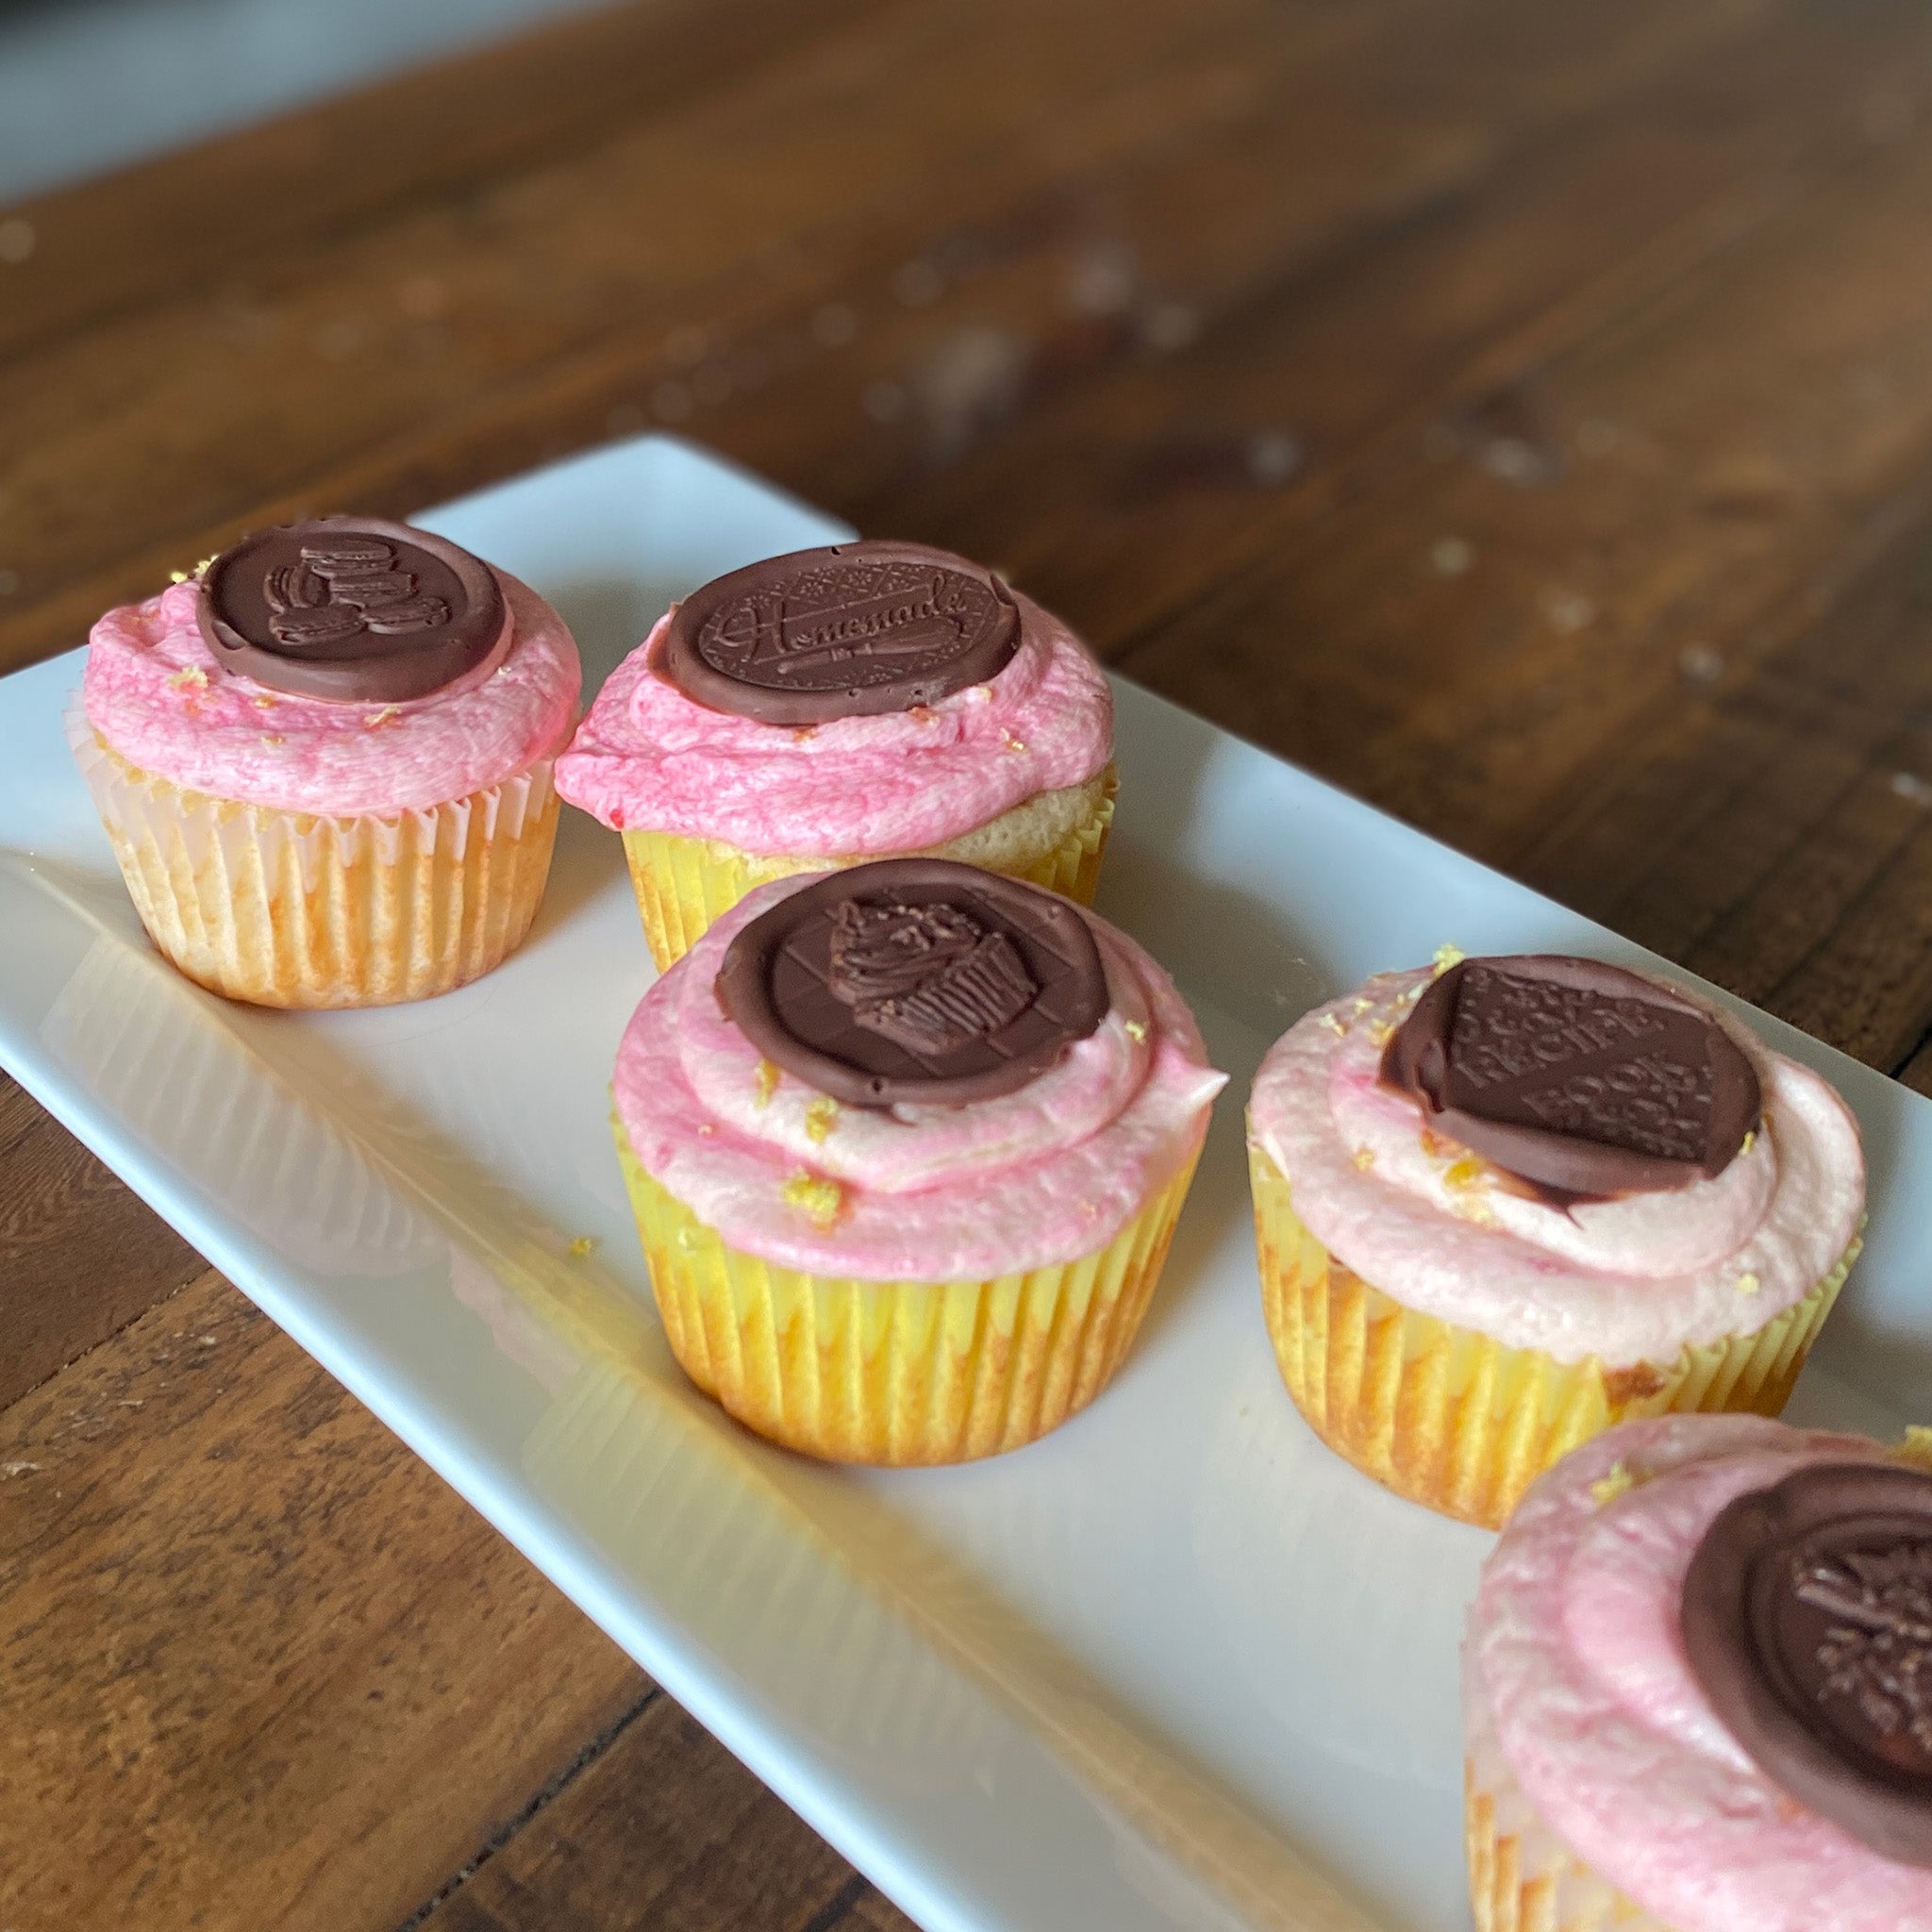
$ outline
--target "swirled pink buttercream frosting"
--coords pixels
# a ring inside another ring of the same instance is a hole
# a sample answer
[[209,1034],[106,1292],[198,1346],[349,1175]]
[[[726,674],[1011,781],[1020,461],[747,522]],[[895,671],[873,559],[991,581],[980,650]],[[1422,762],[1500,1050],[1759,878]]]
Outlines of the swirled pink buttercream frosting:
[[1632,1423],[1594,1438],[1544,1475],[1524,1500],[1485,1565],[1464,1651],[1464,1691],[1477,1780],[1493,1751],[1546,1826],[1599,1875],[1677,1932],[1931,1932],[1932,1872],[1890,1860],[1787,1794],[1759,1769],[1716,1714],[1689,1663],[1679,1624],[1684,1577],[1707,1527],[1729,1502],[1816,1463],[1880,1460],[1882,1448],[1865,1438],[1805,1431],[1756,1417],[1684,1417]]
[[760,887],[723,917],[646,992],[623,1039],[612,1087],[620,1121],[642,1168],[734,1247],[803,1271],[865,1279],[976,1280],[1076,1259],[1104,1246],[1198,1151],[1212,1099],[1226,1077],[1210,1068],[1194,1021],[1165,973],[1124,935],[1090,914],[1112,1004],[1096,1031],[1072,1044],[1056,1064],[1017,1092],[959,1106],[843,1107],[766,1060],[722,1009],[713,984],[737,931],[814,875]]
[[289,694],[220,667],[195,622],[199,586],[188,580],[142,603],[109,610],[93,627],[81,687],[85,715],[106,744],[127,763],[181,787],[239,803],[324,816],[386,815],[448,803],[506,780],[557,751],[569,736],[579,693],[581,670],[574,639],[557,612],[526,586],[498,573],[514,627],[510,653],[483,681],[395,705],[342,703]]
[[612,827],[718,839],[758,854],[828,858],[912,852],[935,847],[986,824],[1028,797],[1088,782],[1104,769],[1112,754],[1111,697],[1103,674],[1069,630],[1026,598],[1016,596],[1024,628],[1019,648],[998,675],[929,706],[804,726],[774,725],[700,705],[658,670],[669,614],[609,677],[556,769],[563,798]]
[[1320,1242],[1358,1275],[1416,1310],[1569,1363],[1594,1355],[1612,1367],[1672,1361],[1684,1349],[1757,1328],[1802,1299],[1845,1255],[1863,1215],[1864,1168],[1857,1124],[1834,1090],[1812,1071],[1774,1053],[1724,1013],[1717,1015],[1757,1070],[1763,1096],[1762,1127],[1718,1176],[1679,1189],[1557,1208],[1513,1191],[1490,1164],[1426,1128],[1418,1103],[1380,1083],[1382,1048],[1431,975],[1424,969],[1386,974],[1303,1017],[1272,1049],[1257,1076],[1250,1104],[1250,1134],[1290,1181],[1296,1213]]

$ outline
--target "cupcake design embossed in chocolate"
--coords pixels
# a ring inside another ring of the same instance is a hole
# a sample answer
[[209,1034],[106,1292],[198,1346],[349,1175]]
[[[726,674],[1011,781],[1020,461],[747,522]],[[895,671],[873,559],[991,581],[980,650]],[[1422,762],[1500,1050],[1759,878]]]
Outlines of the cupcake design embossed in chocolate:
[[211,562],[203,575],[197,616],[201,634],[219,664],[277,691],[341,703],[401,703],[477,680],[502,661],[512,641],[509,613],[496,576],[481,560],[431,533],[378,519],[340,516],[255,531]]
[[900,859],[831,874],[780,902],[735,936],[717,978],[718,996],[726,1012],[772,1061],[843,1103],[878,1108],[903,1103],[958,1104],[1013,1092],[1056,1062],[1068,1045],[1093,1033],[1109,1008],[1106,979],[1092,934],[1075,908],[1049,893],[971,867],[936,859]]
[[1022,625],[1011,596],[990,572],[952,554],[907,542],[865,541],[774,557],[717,579],[679,605],[668,628],[663,659],[666,675],[693,701],[768,724],[803,726],[843,717],[876,715],[930,704],[997,675],[1018,647]]
[[1803,1470],[1771,1488],[1739,1496],[1712,1523],[1686,1573],[1682,1635],[1692,1670],[1729,1730],[1771,1780],[1889,1858],[1932,1868],[1932,1474],[1895,1464],[1832,1462]]

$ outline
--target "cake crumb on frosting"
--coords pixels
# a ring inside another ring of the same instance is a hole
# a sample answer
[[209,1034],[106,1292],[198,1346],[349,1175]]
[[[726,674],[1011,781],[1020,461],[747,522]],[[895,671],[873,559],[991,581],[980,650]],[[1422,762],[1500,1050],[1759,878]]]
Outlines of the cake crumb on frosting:
[[802,1170],[784,1186],[782,1197],[788,1205],[800,1208],[816,1226],[823,1230],[830,1228],[837,1220],[844,1205],[844,1191],[836,1180]]
[[828,1096],[819,1096],[808,1105],[805,1117],[805,1132],[811,1141],[821,1144],[830,1136],[840,1111],[838,1101]]
[[1621,1459],[1614,1463],[1607,1474],[1591,1485],[1591,1495],[1599,1507],[1606,1507],[1637,1486],[1637,1479]]

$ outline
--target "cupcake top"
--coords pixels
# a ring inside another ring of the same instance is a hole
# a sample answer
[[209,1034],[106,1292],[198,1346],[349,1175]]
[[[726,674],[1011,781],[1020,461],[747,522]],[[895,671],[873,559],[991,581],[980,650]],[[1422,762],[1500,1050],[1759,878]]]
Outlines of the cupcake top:
[[109,611],[93,627],[81,690],[85,715],[106,745],[128,763],[181,787],[253,806],[331,816],[384,814],[443,804],[501,782],[558,749],[571,729],[581,680],[576,647],[559,616],[529,589],[429,532],[375,519],[335,517],[258,531],[158,597]]
[[557,769],[560,794],[611,827],[720,839],[757,853],[827,857],[915,850],[943,843],[987,823],[1027,797],[1093,779],[1111,758],[1111,697],[1101,671],[1064,625],[969,560],[920,545],[868,541],[777,557],[717,579],[674,608],[608,679]]
[[1464,1669],[1474,1733],[1485,1732],[1544,1822],[1601,1876],[1679,1932],[1919,1932],[1932,1927],[1932,1474],[1864,1438],[1804,1431],[1755,1417],[1684,1417],[1633,1423],[1591,1440],[1545,1474],[1525,1497],[1486,1564],[1470,1625]]
[[1864,1167],[1857,1124],[1831,1086],[1692,994],[1596,961],[1525,956],[1386,974],[1303,1017],[1271,1050],[1254,1083],[1250,1134],[1291,1182],[1295,1210],[1317,1240],[1361,1276],[1414,1309],[1570,1363],[1593,1355],[1617,1367],[1673,1360],[1681,1349],[1757,1328],[1802,1299],[1846,1255],[1863,1213]]
[[1104,1246],[1193,1155],[1223,1075],[1209,1068],[1195,1023],[1163,971],[1121,932],[1058,894],[945,860],[904,859],[770,883],[733,908],[646,992],[622,1041],[612,1090],[621,1122],[642,1168],[734,1247],[803,1271],[872,1279],[979,1279],[1073,1260]]

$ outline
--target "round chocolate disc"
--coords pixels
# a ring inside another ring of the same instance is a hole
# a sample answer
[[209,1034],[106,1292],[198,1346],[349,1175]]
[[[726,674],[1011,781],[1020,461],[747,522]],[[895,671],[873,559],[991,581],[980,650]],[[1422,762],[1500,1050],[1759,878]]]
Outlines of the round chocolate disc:
[[772,558],[715,579],[677,606],[668,628],[660,665],[666,676],[690,698],[711,708],[778,725],[803,725],[847,717],[901,711],[992,678],[1012,657],[1020,639],[1020,616],[1008,591],[990,572],[950,553],[904,542],[860,541]]
[[1069,1044],[1094,1032],[1110,1005],[1099,951],[1080,908],[1041,889],[944,859],[889,859],[824,875],[779,902],[735,935],[715,982],[722,1008],[768,1059],[826,1094],[852,1105],[960,1104],[1015,1091],[1058,1060]]
[[1631,972],[1601,962],[1561,956],[1517,956],[1462,960],[1431,981],[1384,1050],[1380,1077],[1420,1102],[1431,1125],[1549,1197],[1566,1202],[1673,1190],[1723,1172],[1760,1120],[1761,1090],[1752,1062],[1704,1008]]
[[1682,1601],[1682,1632],[1693,1674],[1738,1742],[1780,1789],[1890,1859],[1932,1868],[1932,1476],[1893,1463],[1823,1463],[1733,1501],[1711,1524],[1687,1572]]
[[219,664],[275,690],[333,702],[387,704],[409,701],[486,674],[508,653],[511,640],[510,616],[495,574],[474,556],[439,537],[399,523],[340,515],[256,531],[215,558],[202,575],[198,626]]

